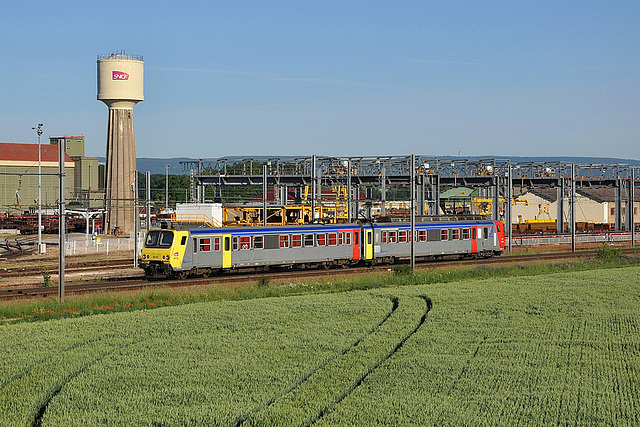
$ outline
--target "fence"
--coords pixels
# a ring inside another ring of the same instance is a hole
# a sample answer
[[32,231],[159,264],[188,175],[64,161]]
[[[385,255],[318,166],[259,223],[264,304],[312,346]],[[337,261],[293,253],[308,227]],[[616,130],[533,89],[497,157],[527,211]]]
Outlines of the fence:
[[[70,240],[66,242],[65,255],[101,254],[108,254],[121,251],[133,251],[135,245],[133,237],[121,238],[97,238],[88,240],[85,238]],[[138,256],[143,244],[144,235],[140,234],[138,241]]]
[[[547,236],[539,235],[534,236],[525,236],[515,237],[511,239],[512,246],[526,246],[543,245],[566,244],[571,244],[571,235],[551,235]],[[576,243],[604,243],[627,242],[631,241],[631,233],[615,233],[584,234],[576,235]],[[637,232],[635,238],[636,243],[640,236]]]

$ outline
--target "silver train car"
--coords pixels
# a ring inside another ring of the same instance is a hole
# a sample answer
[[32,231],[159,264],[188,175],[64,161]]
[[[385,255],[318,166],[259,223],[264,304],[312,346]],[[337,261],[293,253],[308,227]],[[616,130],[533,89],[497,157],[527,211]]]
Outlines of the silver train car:
[[[206,276],[224,271],[250,268],[266,270],[271,267],[328,268],[336,266],[346,267],[361,264],[391,263],[410,258],[410,223],[375,223],[371,224],[347,224],[219,228],[183,227],[150,230],[147,234],[139,263],[147,278],[179,277],[185,279],[189,274]],[[447,256],[470,257],[487,257],[501,254],[504,249],[504,230],[502,222],[486,221],[450,221],[422,223],[415,224],[414,254],[419,261]]]

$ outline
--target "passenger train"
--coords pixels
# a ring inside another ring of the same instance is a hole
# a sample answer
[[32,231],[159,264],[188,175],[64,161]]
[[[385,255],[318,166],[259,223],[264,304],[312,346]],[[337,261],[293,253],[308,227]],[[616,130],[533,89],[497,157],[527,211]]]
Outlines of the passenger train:
[[[399,260],[411,259],[410,247],[411,227],[409,222],[398,223],[338,224],[308,224],[296,226],[274,226],[207,228],[184,224],[173,223],[159,229],[151,229],[146,236],[139,264],[148,279],[175,277],[183,279],[190,275],[200,275],[207,277],[212,274],[246,268],[267,270],[271,267],[328,268],[335,266],[347,267],[357,265],[392,264]],[[476,258],[500,255],[505,247],[504,225],[498,221],[480,220],[443,221],[415,223],[414,253],[417,261],[453,256],[461,258]]]

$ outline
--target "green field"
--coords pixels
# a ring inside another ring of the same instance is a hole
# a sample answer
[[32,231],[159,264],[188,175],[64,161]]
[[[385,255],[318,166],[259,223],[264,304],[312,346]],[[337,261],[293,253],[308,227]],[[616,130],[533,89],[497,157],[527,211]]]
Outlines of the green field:
[[194,425],[562,425],[640,425],[640,266],[614,269],[398,287],[339,293],[232,301],[225,300],[133,312],[123,312],[44,322],[0,325],[0,426],[118,425],[153,426]]

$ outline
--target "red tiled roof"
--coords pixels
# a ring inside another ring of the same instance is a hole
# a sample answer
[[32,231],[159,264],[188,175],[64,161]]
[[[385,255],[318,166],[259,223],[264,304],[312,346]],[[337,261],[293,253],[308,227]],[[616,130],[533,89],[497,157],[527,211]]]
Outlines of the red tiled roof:
[[[0,160],[5,161],[23,161],[38,162],[38,144],[10,143],[0,143]],[[46,144],[41,144],[41,158],[42,162],[58,162],[59,157],[58,150],[58,145]],[[73,161],[71,157],[65,152],[65,163]]]

